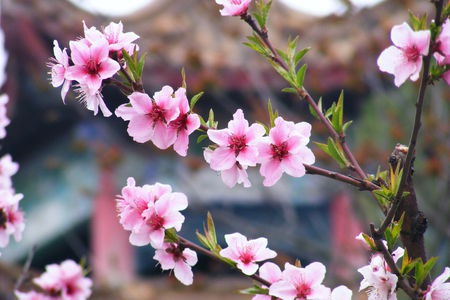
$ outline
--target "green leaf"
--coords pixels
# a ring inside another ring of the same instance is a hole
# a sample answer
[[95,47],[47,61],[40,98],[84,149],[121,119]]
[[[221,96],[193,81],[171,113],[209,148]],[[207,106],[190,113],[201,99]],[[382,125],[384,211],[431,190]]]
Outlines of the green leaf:
[[342,151],[331,137],[329,137],[328,140],[328,147],[330,156],[338,163],[341,168],[345,168],[348,164],[348,163]]
[[310,47],[306,48],[305,48],[299,51],[295,54],[294,59],[295,66],[297,66],[300,61],[310,49]]
[[342,90],[336,104],[331,107],[335,106],[334,107],[332,111],[331,118],[331,122],[333,126],[337,133],[341,134],[342,133],[343,119],[343,101],[344,95]]
[[297,88],[302,88],[303,86],[304,79],[307,68],[307,66],[305,63],[298,71],[296,75],[296,83]]
[[[309,105],[309,110],[312,116],[316,118],[316,119],[320,119],[319,118],[317,113],[311,105]],[[318,107],[320,112],[322,112],[322,98],[320,97],[317,104]]]
[[286,88],[284,88],[280,91],[287,93],[297,94],[297,90],[296,88],[288,87]]
[[437,257],[432,257],[424,264],[422,260],[420,257],[416,263],[415,274],[415,276],[417,286],[421,286],[424,280],[428,275],[431,270],[434,266],[437,261]]
[[289,59],[288,54],[279,49],[276,49],[277,52],[281,58],[285,63],[289,64]]
[[208,137],[207,134],[201,134],[197,139],[197,144],[201,143],[202,141]]
[[343,124],[342,129],[342,133],[343,131],[344,135],[347,129],[353,122],[352,120],[349,121]]
[[374,238],[372,238],[368,235],[364,233],[362,233],[362,236],[365,241],[367,244],[371,249],[372,250],[376,250],[377,248],[373,239]]
[[193,96],[190,101],[190,110],[192,111],[194,108],[199,99],[201,98],[204,93],[203,91],[201,92],[200,92]]
[[238,291],[242,294],[259,295],[268,295],[269,290],[256,285],[253,285],[255,286],[242,290]]
[[165,230],[165,240],[169,242],[177,242],[178,240],[178,236],[174,228],[170,228]]
[[275,126],[274,122],[277,117],[279,116],[278,111],[274,111],[270,99],[268,101],[268,110],[269,116],[270,128],[274,127]]
[[246,42],[242,43],[255,51],[259,53],[265,57],[270,57],[270,52],[265,45],[261,40],[256,34],[251,35],[253,36],[248,36],[247,38],[248,42]]
[[208,240],[205,235],[202,234],[198,232],[198,229],[196,232],[196,235],[200,243],[205,247],[209,249],[210,249],[210,246]]
[[257,0],[255,3],[256,10],[253,14],[258,23],[258,24],[261,28],[265,28],[269,11],[272,3],[272,1],[268,1],[267,3],[263,0]]
[[138,62],[136,68],[136,72],[138,76],[138,78],[141,78],[143,73],[143,70],[145,65],[145,61],[147,54],[148,53],[143,53]]
[[217,243],[217,239],[215,227],[214,222],[212,216],[210,212],[208,212],[207,215],[207,232],[208,238],[211,244],[215,246]]

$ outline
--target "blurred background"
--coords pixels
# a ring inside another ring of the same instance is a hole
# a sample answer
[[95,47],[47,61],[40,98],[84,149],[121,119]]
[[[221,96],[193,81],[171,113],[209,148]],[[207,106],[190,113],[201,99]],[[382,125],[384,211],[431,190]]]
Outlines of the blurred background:
[[[251,299],[236,292],[253,284],[250,280],[243,280],[225,266],[202,257],[194,272],[194,286],[184,287],[157,267],[150,247],[132,247],[116,216],[115,199],[129,176],[135,177],[138,185],[158,182],[171,184],[174,190],[186,193],[190,203],[181,235],[195,241],[195,229],[201,230],[207,211],[212,212],[220,235],[238,231],[252,238],[269,237],[269,247],[279,252],[276,261],[281,265],[299,258],[304,265],[319,260],[328,266],[326,285],[348,284],[356,293],[361,278],[355,269],[368,263],[368,254],[354,238],[361,231],[367,231],[369,222],[377,223],[383,219],[370,195],[324,178],[308,175],[300,179],[285,176],[272,188],[264,188],[258,171],[250,172],[252,188],[227,188],[218,175],[204,163],[201,152],[206,143],[195,144],[197,136],[192,137],[188,157],[182,158],[170,150],[162,152],[150,144],[135,144],[126,132],[126,123],[115,117],[94,116],[71,95],[62,103],[59,90],[51,87],[46,63],[52,54],[53,39],[66,48],[69,41],[83,34],[82,19],[89,26],[101,27],[120,20],[124,23],[124,31],[133,31],[139,35],[140,53],[148,52],[143,86],[150,95],[166,84],[176,87],[181,85],[181,68],[185,68],[189,95],[206,92],[195,108],[204,116],[213,107],[220,127],[224,127],[237,108],[243,108],[249,120],[268,121],[267,100],[286,118],[295,121],[307,121],[313,124],[312,141],[323,142],[328,138],[324,127],[309,115],[307,105],[289,94],[281,93],[281,89],[287,86],[263,59],[242,44],[251,31],[239,18],[221,17],[214,1],[183,0],[112,1],[54,0],[1,0],[1,24],[6,36],[6,48],[9,54],[5,91],[10,97],[8,111],[11,121],[6,139],[2,141],[1,154],[8,153],[21,165],[13,179],[17,191],[26,195],[21,204],[26,213],[26,227],[23,240],[1,251],[0,299],[11,297],[12,287],[30,250],[37,246],[31,266],[38,273],[46,264],[59,262],[67,258],[86,259],[95,281],[94,299]],[[300,36],[300,47],[312,47],[305,59],[308,65],[305,86],[316,99],[322,97],[325,107],[336,101],[341,90],[345,90],[345,117],[355,121],[348,131],[350,146],[368,174],[387,167],[387,160],[396,143],[408,144],[418,84],[407,82],[400,89],[394,88],[392,76],[379,73],[375,62],[381,50],[390,45],[389,34],[391,27],[408,19],[408,9],[416,14],[433,12],[429,1],[400,0],[380,1],[320,0],[274,1],[269,20],[269,35],[276,47],[284,49],[288,37]],[[450,265],[449,123],[449,87],[440,82],[428,91],[422,131],[416,155],[415,180],[420,207],[429,219],[429,228],[426,235],[429,256],[440,256],[434,273],[441,273],[444,265]],[[128,100],[113,88],[105,88],[103,95],[111,111]],[[318,166],[339,170],[318,147],[311,143]]]

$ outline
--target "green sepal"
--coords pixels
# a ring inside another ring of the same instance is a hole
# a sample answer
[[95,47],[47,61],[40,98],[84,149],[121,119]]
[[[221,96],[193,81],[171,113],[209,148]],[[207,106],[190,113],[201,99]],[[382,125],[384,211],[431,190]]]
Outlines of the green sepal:
[[202,135],[198,136],[196,143],[197,141],[197,145],[198,144],[202,142],[202,141],[208,137],[207,134],[200,134]]
[[167,242],[174,242],[174,243],[178,241],[178,236],[175,229],[174,228],[170,228],[165,230],[165,235],[164,240]]
[[267,288],[262,288],[261,286],[255,285],[251,287],[243,290],[238,291],[242,294],[259,295],[268,295],[269,291]]
[[191,98],[190,103],[190,109],[192,112],[194,108],[199,99],[201,98],[204,93],[203,91],[201,92],[200,92],[196,94]]

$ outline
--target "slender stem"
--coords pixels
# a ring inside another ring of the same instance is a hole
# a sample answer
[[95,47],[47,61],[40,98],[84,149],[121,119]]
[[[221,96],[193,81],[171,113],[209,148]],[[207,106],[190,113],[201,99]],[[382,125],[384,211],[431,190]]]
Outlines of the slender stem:
[[[421,118],[423,106],[425,98],[425,92],[428,85],[430,65],[434,46],[434,41],[431,41],[429,47],[428,55],[423,58],[423,68],[419,91],[416,103],[416,110],[413,128],[411,134],[407,153],[403,167],[403,172],[397,193],[393,201],[393,203],[386,216],[381,226],[378,230],[378,233],[383,233],[387,228],[395,216],[397,210],[403,197],[402,196],[405,190],[408,178],[411,176],[411,168],[418,136],[421,126]],[[436,13],[435,22],[437,26],[441,26],[442,22],[441,14],[443,6],[443,0],[434,1],[436,8]]]
[[326,177],[352,185],[359,188],[361,190],[366,190],[371,191],[376,190],[380,188],[379,186],[369,181],[358,179],[336,172],[325,169],[319,167],[308,165],[304,165],[305,169],[308,174],[316,175],[320,175]]
[[[192,250],[196,251],[214,259],[218,260],[222,262],[222,261],[217,255],[210,251],[186,239],[180,236],[178,236],[179,243],[188,248]],[[247,277],[249,277],[255,280],[268,287],[272,284],[266,280],[255,274],[251,275],[246,275],[239,271],[242,274]]]
[[24,265],[20,275],[14,287],[15,292],[16,291],[19,290],[23,282],[27,276],[27,274],[30,268],[31,264],[32,261],[37,248],[35,245],[34,245],[29,252],[27,259]]
[[402,276],[392,256],[386,248],[382,240],[382,237],[375,228],[374,224],[370,224],[370,228],[371,234],[377,248],[377,250],[381,252],[387,264],[391,270],[398,278],[398,286],[404,290],[413,300],[419,299],[419,297],[415,291],[411,286],[406,278]]
[[[350,161],[349,169],[356,172],[361,179],[366,178],[366,175],[362,169],[346,143],[344,134],[338,134],[330,122],[325,116],[314,100],[307,91],[303,88],[297,88],[297,94],[301,99],[305,99],[308,103],[314,110],[318,116],[321,121],[326,127],[331,136],[340,143],[346,156]],[[263,30],[257,26],[251,15],[246,14],[241,16],[241,17],[253,30],[261,39],[264,43],[269,49],[272,54],[271,59],[287,71],[289,71],[289,67],[286,64],[281,58],[273,46],[268,37],[267,31]]]

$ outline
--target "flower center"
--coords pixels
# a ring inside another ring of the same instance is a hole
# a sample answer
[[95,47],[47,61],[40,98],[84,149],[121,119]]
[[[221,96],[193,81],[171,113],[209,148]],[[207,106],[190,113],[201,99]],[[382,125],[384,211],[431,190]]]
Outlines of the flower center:
[[0,228],[4,229],[6,228],[6,224],[8,220],[8,216],[7,215],[3,209],[1,209],[0,212]]
[[300,299],[306,299],[309,294],[310,296],[311,290],[310,286],[304,283],[303,283],[296,287],[297,294],[297,298]]
[[244,264],[248,264],[254,261],[254,256],[251,252],[246,250],[242,253],[240,254],[239,258]]
[[244,150],[247,146],[246,142],[246,138],[245,135],[236,136],[234,135],[229,138],[229,147],[234,151],[236,155],[238,155],[240,151]]
[[99,69],[100,65],[101,64],[99,64],[93,60],[89,60],[89,61],[86,65],[86,70],[88,74],[94,75],[98,74]]
[[272,154],[273,159],[281,161],[288,155],[287,144],[287,142],[283,142],[283,143],[279,145],[271,144],[271,148]]
[[158,230],[162,228],[163,228],[164,224],[164,218],[160,216],[155,213],[154,215],[153,213],[147,221],[147,224],[154,230]]
[[180,246],[176,244],[171,244],[166,250],[166,252],[172,255],[175,262],[181,259],[184,260],[183,253],[183,248]]
[[66,288],[66,295],[71,296],[72,296],[76,294],[78,290],[77,286],[71,282],[69,283],[67,283]]
[[154,104],[152,109],[147,115],[155,122],[162,121],[160,122],[165,122],[165,115],[164,117],[165,110],[160,107],[159,106]]
[[231,0],[231,3],[235,5],[240,5],[242,1],[243,0]]
[[408,61],[411,62],[415,62],[419,59],[420,55],[419,51],[416,46],[414,46],[406,48],[404,52]]
[[187,130],[187,120],[188,114],[182,114],[184,115],[180,115],[176,120],[170,122],[169,126],[178,130],[183,130],[181,129]]

